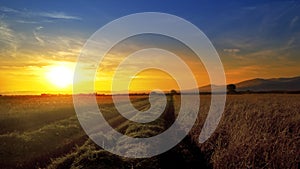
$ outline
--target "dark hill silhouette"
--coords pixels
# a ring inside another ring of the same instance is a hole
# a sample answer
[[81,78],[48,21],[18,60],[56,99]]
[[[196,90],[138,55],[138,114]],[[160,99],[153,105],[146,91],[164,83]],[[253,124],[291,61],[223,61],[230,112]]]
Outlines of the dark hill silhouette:
[[288,78],[278,78],[264,79],[258,78],[244,81],[236,84],[237,90],[238,91],[245,91],[249,90],[254,91],[300,91],[300,76],[296,77]]
[[[257,78],[244,81],[235,84],[236,86],[236,91],[247,91],[260,92],[279,91],[300,91],[300,76],[296,76],[298,77],[284,78],[275,78],[267,79]],[[199,91],[202,92],[210,92],[211,86],[212,85],[207,85],[205,86],[199,87]],[[215,85],[213,85],[216,89],[221,88],[221,86]],[[194,90],[187,90],[183,92],[187,92],[192,91]]]

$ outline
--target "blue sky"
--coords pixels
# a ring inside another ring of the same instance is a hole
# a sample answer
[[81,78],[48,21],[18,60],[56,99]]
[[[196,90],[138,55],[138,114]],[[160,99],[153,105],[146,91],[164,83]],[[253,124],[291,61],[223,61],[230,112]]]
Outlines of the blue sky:
[[[72,31],[82,33],[87,37],[100,27],[109,22],[122,16],[134,13],[151,11],[158,12],[164,12],[176,15],[188,20],[199,27],[202,30],[212,39],[230,36],[234,38],[250,36],[259,36],[263,39],[268,40],[284,40],[295,33],[298,33],[299,28],[298,19],[300,3],[296,1],[234,1],[236,2],[220,1],[187,1],[183,2],[179,1],[113,1],[102,1],[94,2],[81,0],[81,1],[64,2],[58,1],[7,1],[1,2],[0,9],[3,20],[8,20],[14,24],[16,29],[26,27],[18,21],[31,23],[38,25],[47,26],[48,30],[54,33],[64,33]],[[47,23],[47,21],[51,22],[56,24]],[[65,28],[66,31],[60,30]]]
[[2,60],[0,64],[0,71],[7,72],[9,65],[16,69],[26,66],[46,66],[51,61],[75,61],[82,46],[87,38],[103,25],[122,16],[139,12],[164,12],[179,16],[193,23],[207,35],[218,51],[225,67],[227,78],[231,83],[255,77],[263,77],[263,78],[300,75],[298,66],[300,62],[299,52],[300,36],[300,1],[269,1],[265,0],[259,1],[166,1],[155,0],[151,1],[114,1],[86,1],[82,0],[72,1],[39,1],[35,0],[21,1],[12,0],[10,1],[0,1],[0,56]]

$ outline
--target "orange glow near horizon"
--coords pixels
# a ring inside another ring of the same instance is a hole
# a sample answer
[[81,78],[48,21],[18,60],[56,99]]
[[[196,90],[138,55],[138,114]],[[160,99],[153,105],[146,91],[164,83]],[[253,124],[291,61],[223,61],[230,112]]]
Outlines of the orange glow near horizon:
[[[59,94],[71,94],[73,85],[72,82],[74,70],[76,63],[75,61],[59,61],[52,59],[47,60],[43,59],[37,55],[33,55],[35,59],[22,62],[17,62],[2,61],[6,64],[11,66],[1,66],[0,69],[1,75],[0,90],[0,94],[17,94],[38,94],[42,93]],[[266,78],[289,77],[297,76],[299,71],[298,65],[287,67],[284,65],[269,67],[271,66],[262,66],[257,63],[249,66],[243,66],[239,65],[227,55],[221,52],[220,57],[223,63],[227,82],[227,84],[240,82],[246,80],[256,78]],[[148,92],[154,89],[159,89],[164,91],[168,91],[172,89],[179,90],[175,80],[167,74],[157,70],[149,70],[141,72],[135,76],[127,74],[127,68],[119,72],[125,76],[133,76],[129,88],[130,92]],[[94,82],[94,90],[98,93],[111,93],[112,78],[119,63],[127,56],[126,45],[124,48],[120,48],[104,58],[103,62],[99,65]],[[204,65],[190,53],[177,52],[191,70],[193,72],[199,87],[210,84],[210,81]],[[128,86],[124,86],[124,83],[121,78],[118,82],[120,87],[115,90],[120,91],[128,90]],[[85,77],[81,76],[80,87],[84,90],[86,84],[91,82],[85,81]],[[82,67],[80,72],[91,72],[91,68],[88,64],[87,67]],[[133,61],[131,66],[137,66],[142,63],[142,64],[147,64],[141,61]],[[78,56],[78,50],[72,55]],[[178,74],[183,73],[179,69]],[[184,74],[180,76],[184,79]]]
[[[46,66],[31,66],[15,67],[13,66],[1,69],[2,75],[0,94],[29,94],[50,93],[55,94],[59,93],[64,94],[72,94],[72,76],[76,62],[55,62],[51,62]],[[164,91],[168,91],[172,89],[179,90],[175,80],[167,74],[161,71],[155,70],[147,70],[135,75],[132,79],[129,88],[129,92],[146,92],[155,89],[159,89]],[[265,67],[255,66],[238,68],[228,65],[226,61],[223,61],[227,80],[227,84],[232,83],[237,83],[241,81],[256,78],[276,78],[273,73],[268,72]],[[110,69],[98,71],[98,72],[95,78],[95,92],[102,93],[110,93],[114,68],[108,68]],[[199,86],[202,86],[210,84],[208,75],[203,65],[192,61],[187,60],[187,64],[191,69],[194,74]],[[289,78],[293,76],[292,72],[297,72],[297,67],[294,68],[286,69],[277,68],[279,72],[280,69],[282,73],[289,75]],[[119,91],[125,91],[124,86],[122,86],[122,81],[119,81],[120,85]],[[84,90],[85,82],[83,81],[81,86]],[[126,71],[122,73],[126,75]],[[110,62],[106,63],[103,64],[109,64]],[[281,77],[279,74],[277,77]]]
[[[25,67],[22,69],[15,68],[2,70],[3,76],[2,74],[1,90],[2,94],[23,94],[23,93],[28,94],[51,93],[55,94],[59,93],[64,94],[72,94],[72,74],[75,63],[57,62],[51,65],[43,67]],[[168,91],[172,89],[179,90],[175,80],[167,74],[161,71],[155,70],[147,70],[135,75],[132,79],[129,88],[129,92],[146,92],[155,89],[159,89],[164,91]],[[227,84],[232,83],[236,83],[243,80],[260,77],[253,73],[252,68],[248,70],[240,69],[235,70],[233,69],[229,70],[229,68],[225,66],[226,75],[227,77]],[[95,92],[104,93],[110,93],[112,81],[111,82],[112,74],[108,71],[101,74],[102,75],[97,74],[95,81]],[[192,63],[188,64],[194,73],[199,86],[210,84],[208,76],[203,67],[199,67],[199,65],[193,65]],[[262,77],[267,78],[275,78],[270,74],[266,74]],[[120,82],[120,91],[123,91],[122,82]],[[84,82],[81,87],[84,88]]]
[[174,89],[178,90],[179,88],[177,84],[175,79],[173,78],[168,74],[162,71],[154,69],[148,69],[150,70],[146,70],[139,73],[133,77],[132,78],[129,88],[129,91],[133,92],[138,91],[142,91],[149,92],[153,90],[157,90],[158,89],[164,91],[171,91],[169,90]]

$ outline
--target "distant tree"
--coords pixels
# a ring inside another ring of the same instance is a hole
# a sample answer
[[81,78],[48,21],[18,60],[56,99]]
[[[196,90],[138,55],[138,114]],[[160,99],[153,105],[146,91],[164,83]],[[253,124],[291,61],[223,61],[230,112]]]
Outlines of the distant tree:
[[228,84],[230,85],[227,85],[227,92],[230,93],[237,93],[236,90],[236,85],[232,84]]
[[170,91],[171,96],[172,95],[176,95],[177,93],[177,91],[173,89],[173,90]]

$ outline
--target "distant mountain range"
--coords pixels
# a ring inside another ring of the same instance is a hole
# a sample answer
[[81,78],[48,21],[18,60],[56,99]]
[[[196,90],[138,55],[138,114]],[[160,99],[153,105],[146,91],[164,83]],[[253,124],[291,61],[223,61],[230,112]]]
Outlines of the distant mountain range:
[[[254,92],[261,91],[300,91],[300,76],[296,77],[288,78],[275,78],[267,79],[257,78],[244,81],[234,84],[236,85],[236,90],[239,91],[256,91]],[[207,85],[199,88],[199,91],[202,92],[210,92],[211,85]],[[220,89],[220,86],[214,85],[217,89],[219,87]]]

